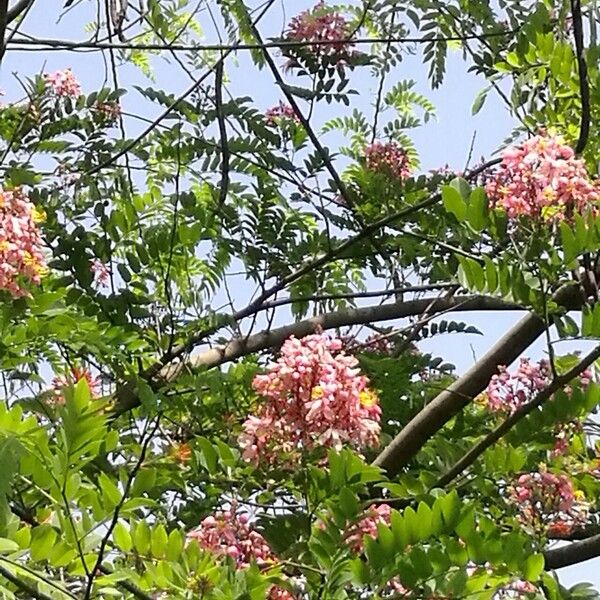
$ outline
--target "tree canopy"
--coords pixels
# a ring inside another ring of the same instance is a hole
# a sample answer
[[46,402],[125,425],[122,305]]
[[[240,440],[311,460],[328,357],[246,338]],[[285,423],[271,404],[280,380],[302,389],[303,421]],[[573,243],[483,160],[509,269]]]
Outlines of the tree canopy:
[[[600,180],[598,3],[594,0],[411,0],[356,0],[346,3],[231,0],[0,0],[0,58],[61,55],[64,69],[36,71],[26,59],[2,80],[6,100],[0,107],[0,596],[7,599],[364,599],[596,599],[599,594],[586,582],[567,588],[558,570],[600,555],[600,380]],[[459,56],[481,91],[461,94],[473,118],[493,101],[508,123],[487,157],[464,156],[464,167],[423,168],[419,148],[456,144],[431,132],[437,110],[428,93],[443,91],[450,58]],[[485,332],[490,348],[465,373],[448,362],[448,343]],[[494,322],[501,311],[521,312],[520,320],[495,340]],[[106,61],[96,88],[87,88],[94,57]],[[471,321],[473,311],[485,312],[491,331],[482,332]],[[405,63],[420,60],[420,79],[406,78]],[[32,25],[36,15],[45,15],[44,38]],[[530,354],[533,343],[543,344],[543,357],[536,361]]]

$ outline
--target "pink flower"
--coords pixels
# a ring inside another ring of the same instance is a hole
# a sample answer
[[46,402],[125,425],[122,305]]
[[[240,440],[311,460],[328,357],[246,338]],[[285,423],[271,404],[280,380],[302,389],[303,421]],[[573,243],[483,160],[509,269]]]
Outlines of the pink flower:
[[44,212],[39,210],[32,204],[21,190],[3,191],[0,187],[0,289],[7,290],[14,298],[28,295],[27,290],[22,285],[27,283],[39,285],[43,276],[48,272],[42,248],[42,240],[37,224],[45,218]]
[[99,259],[95,257],[91,262],[90,267],[93,273],[96,284],[104,287],[107,286],[108,282],[110,278],[110,272],[108,266]]
[[376,506],[371,506],[364,514],[362,518],[348,529],[345,535],[346,542],[353,551],[359,554],[364,551],[364,536],[368,536],[374,539],[378,538],[378,532],[377,525],[382,524],[389,526],[391,522],[391,507],[387,504],[381,504]]
[[569,477],[563,474],[557,475],[544,470],[540,472],[521,474],[509,489],[509,498],[516,506],[519,513],[519,519],[523,524],[536,530],[540,530],[550,533],[554,531],[568,532],[587,521],[587,505],[583,502],[581,493],[574,490],[573,485]]
[[76,98],[81,94],[81,87],[78,81],[73,74],[70,68],[50,74],[46,74],[44,77],[47,83],[51,85],[54,92],[57,96]]
[[300,119],[294,110],[291,106],[280,102],[279,105],[269,108],[265,114],[265,118],[268,125],[275,127],[279,126],[287,122],[290,123],[300,123]]
[[408,178],[411,174],[411,169],[407,153],[396,143],[392,141],[387,143],[376,142],[368,146],[365,150],[366,167],[370,171],[387,175],[399,180]]
[[109,123],[113,123],[117,121],[121,114],[121,107],[118,102],[104,102],[102,103],[98,103],[95,107],[96,112],[101,119]]
[[[332,63],[337,64],[343,63],[350,57],[352,45],[347,40],[351,33],[349,25],[344,16],[326,6],[325,2],[321,0],[310,10],[304,11],[292,19],[289,25],[285,36],[287,40],[298,42],[330,42],[324,43],[309,44],[301,49],[300,52],[309,52],[313,59],[326,58]],[[295,51],[296,47],[288,50]]]
[[55,377],[52,384],[53,394],[49,403],[54,406],[65,404],[64,392],[64,388],[76,385],[82,378],[87,381],[92,399],[99,397],[101,384],[99,379],[93,376],[89,369],[82,367],[73,367],[69,372],[64,375]]
[[486,185],[486,192],[491,201],[491,205],[506,212],[510,220],[523,216],[544,221],[553,221],[571,218],[574,212],[582,213],[590,207],[595,213],[598,209],[597,203],[600,198],[600,189],[597,183],[591,181],[583,161],[575,158],[573,150],[563,142],[562,138],[551,136],[535,136],[519,146],[509,148],[504,151],[499,169]]
[[239,438],[245,460],[258,464],[262,459],[271,464],[297,456],[303,449],[330,448],[340,449],[346,444],[358,449],[377,446],[379,439],[381,410],[376,394],[367,388],[368,380],[359,372],[357,359],[341,352],[342,340],[315,333],[300,340],[292,336],[282,346],[279,359],[269,366],[266,374],[255,376],[253,387],[265,400],[255,415],[250,415],[243,425],[243,431]]
[[550,366],[547,360],[542,360],[533,365],[528,358],[522,358],[515,374],[509,374],[505,367],[499,366],[497,375],[492,376],[487,388],[488,406],[490,410],[513,413],[524,404],[533,399],[536,394],[548,385],[550,378]]
[[[234,504],[231,509],[218,512],[205,518],[198,527],[188,532],[187,538],[196,540],[202,549],[213,554],[219,558],[229,557],[233,559],[237,569],[244,569],[255,563],[262,568],[275,565],[277,560],[265,538],[253,528],[247,514],[238,512],[237,508]],[[269,591],[269,600],[294,600],[294,596],[286,590],[274,585]]]

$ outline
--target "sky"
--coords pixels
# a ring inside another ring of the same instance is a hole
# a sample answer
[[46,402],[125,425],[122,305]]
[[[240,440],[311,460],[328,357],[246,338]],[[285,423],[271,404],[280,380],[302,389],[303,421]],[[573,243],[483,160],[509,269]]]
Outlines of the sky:
[[[414,131],[412,135],[420,155],[423,171],[449,164],[454,169],[463,169],[473,143],[472,162],[477,162],[481,156],[489,158],[499,147],[514,125],[502,101],[491,92],[482,110],[475,117],[471,117],[471,107],[476,94],[486,85],[483,81],[467,71],[459,51],[450,51],[445,82],[439,90],[430,89],[420,54],[405,57],[389,78],[388,86],[401,79],[414,79],[417,83],[416,89],[426,95],[437,107],[437,119]],[[0,86],[10,101],[23,95],[12,73],[18,73],[20,77],[71,67],[88,93],[102,85],[106,79],[106,59],[99,53],[78,53],[40,50],[28,52],[10,50],[5,57],[0,73]],[[475,325],[483,332],[483,336],[459,335],[435,338],[421,344],[421,350],[442,355],[446,360],[455,364],[459,373],[471,366],[522,314],[513,312],[461,313],[456,319]],[[87,37],[83,25],[96,17],[90,9],[95,3],[85,1],[56,22],[62,1],[37,0],[21,31],[37,37],[81,40]],[[276,104],[284,97],[274,84],[268,70],[257,71],[246,52],[238,52],[226,65],[230,81],[229,90],[235,96],[253,96],[256,106],[265,109]],[[280,0],[259,26],[264,37],[277,36],[291,16],[313,5],[313,0]],[[168,63],[157,57],[153,62],[157,86],[176,94],[189,85],[189,80],[176,65]],[[591,582],[600,590],[600,558],[561,571],[561,579],[565,585],[572,585],[583,580]],[[352,85],[360,94],[352,98],[352,104],[369,115],[376,89],[372,78],[358,72],[352,76]],[[122,86],[131,89],[132,84],[148,88],[154,84],[144,77],[133,64],[119,65],[119,79]],[[137,92],[133,91],[123,101],[124,112],[142,113],[150,119],[161,109],[142,100]],[[318,107],[315,122],[322,123],[346,110],[336,105]],[[212,43],[216,41],[208,15],[200,12],[199,19],[206,32],[206,42]],[[240,306],[253,291],[241,281],[236,290]],[[530,349],[529,356],[535,359],[542,357],[545,343],[541,340]],[[143,125],[139,123],[128,122],[128,135],[134,135]],[[343,141],[336,135],[324,138],[333,148]],[[370,282],[370,288],[381,289],[381,284]]]

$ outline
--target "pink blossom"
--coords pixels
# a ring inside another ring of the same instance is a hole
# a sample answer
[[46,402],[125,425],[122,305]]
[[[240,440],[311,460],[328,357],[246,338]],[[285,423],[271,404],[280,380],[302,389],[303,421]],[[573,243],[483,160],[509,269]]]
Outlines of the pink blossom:
[[46,74],[44,77],[47,83],[51,85],[54,92],[57,96],[75,98],[79,97],[81,93],[81,86],[69,67],[67,69],[50,74]]
[[291,106],[280,102],[279,104],[268,109],[265,114],[265,118],[268,125],[275,127],[279,126],[286,122],[300,124],[300,119],[294,110]]
[[250,415],[245,422],[239,440],[244,459],[257,464],[262,460],[272,464],[298,454],[304,449],[329,448],[340,449],[346,444],[358,449],[377,446],[379,439],[381,410],[376,394],[367,388],[368,380],[359,372],[357,359],[341,352],[342,340],[315,333],[298,340],[293,336],[284,342],[278,360],[269,366],[266,374],[256,376],[253,382],[254,389],[265,399],[255,415]]
[[387,175],[399,180],[408,178],[411,174],[411,169],[407,153],[396,143],[392,141],[387,143],[375,142],[368,146],[365,150],[366,167],[370,171]]
[[101,119],[109,123],[114,123],[120,117],[121,113],[121,107],[118,102],[104,102],[96,104],[95,110]]
[[96,284],[102,286],[106,287],[110,278],[110,272],[108,266],[98,258],[94,258],[91,262],[90,267],[93,273]]
[[333,63],[338,64],[345,62],[350,57],[352,45],[347,39],[351,33],[349,25],[344,16],[326,6],[325,2],[321,0],[310,10],[305,10],[291,20],[285,35],[286,40],[298,42],[331,42],[323,43],[309,44],[302,49],[311,53],[314,59],[327,58]]
[[44,212],[39,210],[32,204],[21,190],[7,191],[0,189],[0,289],[7,290],[14,298],[29,295],[23,284],[28,283],[39,285],[43,276],[48,272],[42,248],[42,240],[37,224],[45,218]]
[[496,592],[492,598],[492,600],[518,599],[526,597],[523,594],[533,594],[538,591],[536,586],[529,582],[522,580],[516,580],[505,586]]
[[583,502],[581,493],[575,491],[572,483],[568,476],[563,474],[557,475],[544,470],[539,472],[526,473],[519,476],[509,489],[509,498],[516,506],[519,513],[519,518],[523,524],[536,530],[541,530],[549,533],[560,530],[566,532],[586,522],[588,513],[587,505]]
[[582,213],[590,207],[596,212],[600,191],[597,183],[591,181],[583,161],[575,158],[573,150],[560,137],[548,136],[535,136],[519,146],[509,148],[504,151],[499,169],[486,185],[486,192],[491,201],[492,206],[505,211],[510,219],[515,219],[521,216],[548,221],[560,220],[571,217],[574,212]]
[[387,504],[380,504],[378,505],[369,507],[360,520],[351,526],[347,531],[345,535],[346,542],[353,551],[360,554],[364,551],[364,536],[368,536],[374,539],[378,538],[378,532],[377,525],[382,524],[389,526],[391,522],[391,507]]
[[550,366],[548,361],[544,359],[533,365],[528,358],[522,358],[515,374],[510,374],[504,366],[498,366],[498,374],[492,376],[487,388],[488,406],[491,411],[502,411],[512,413],[529,401],[540,391],[548,385],[550,378]]
[[90,370],[84,367],[78,367],[74,366],[66,374],[55,377],[52,383],[53,394],[49,400],[49,404],[55,406],[57,405],[65,405],[64,388],[76,385],[82,379],[86,379],[91,397],[95,398],[99,397],[101,384],[99,379],[93,376]]
[[[213,554],[219,558],[230,557],[235,563],[237,569],[244,569],[255,563],[261,568],[272,566],[276,564],[277,560],[265,538],[253,528],[248,515],[237,510],[235,504],[231,509],[217,512],[213,515],[208,516],[194,529],[188,532],[187,538],[196,540],[202,549]],[[286,590],[278,586],[272,586],[269,591],[269,600],[294,600],[294,596]]]

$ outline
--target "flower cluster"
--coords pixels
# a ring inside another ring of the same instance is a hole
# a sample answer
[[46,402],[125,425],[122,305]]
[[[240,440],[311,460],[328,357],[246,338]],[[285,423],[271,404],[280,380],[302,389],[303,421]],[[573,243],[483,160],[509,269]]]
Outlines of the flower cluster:
[[521,523],[538,531],[544,531],[551,534],[556,533],[566,534],[574,528],[585,523],[587,519],[587,506],[583,501],[583,493],[575,491],[570,478],[563,474],[558,475],[545,471],[521,474],[510,489],[510,499],[517,506]]
[[112,123],[116,122],[122,113],[120,104],[116,102],[104,102],[96,104],[95,109],[97,114],[100,119],[108,123]]
[[383,174],[399,180],[408,178],[411,174],[410,162],[406,151],[395,142],[391,141],[386,143],[376,142],[366,147],[365,152],[366,167],[370,171]]
[[[187,538],[196,540],[202,549],[213,554],[219,558],[230,557],[235,563],[237,569],[245,569],[255,562],[260,569],[277,564],[277,560],[265,538],[253,528],[247,514],[240,513],[235,505],[231,509],[218,512],[205,518],[198,527],[188,532]],[[284,589],[274,585],[269,591],[269,600],[294,600],[294,596]]]
[[555,428],[555,440],[553,449],[550,452],[550,458],[552,459],[567,455],[569,452],[571,445],[571,441],[576,434],[582,431],[582,426],[581,422],[576,420],[566,423],[559,423]]
[[525,595],[536,593],[538,590],[536,586],[529,582],[524,580],[516,580],[505,586],[496,592],[492,598],[492,600],[521,599],[520,598],[528,597]]
[[44,77],[46,81],[52,88],[55,94],[60,97],[78,98],[81,93],[81,86],[69,67],[67,69],[50,74],[46,74]]
[[94,258],[91,262],[90,267],[93,274],[94,278],[96,284],[102,286],[106,286],[110,278],[110,272],[108,266],[98,258]]
[[294,110],[291,106],[280,102],[279,104],[268,109],[265,114],[265,118],[267,125],[276,127],[286,123],[300,123],[300,119]]
[[266,374],[256,376],[253,382],[254,389],[266,400],[257,413],[246,420],[239,440],[245,460],[257,463],[261,460],[271,463],[277,462],[282,456],[322,447],[340,449],[345,443],[359,449],[377,446],[379,439],[381,410],[376,394],[367,388],[368,379],[359,372],[357,358],[341,353],[342,341],[319,333],[299,339],[292,336],[283,344],[279,359],[269,366]]
[[375,540],[378,535],[377,525],[382,524],[389,526],[391,521],[391,507],[387,504],[381,504],[376,506],[372,506],[367,510],[362,518],[354,524],[346,531],[345,538],[347,544],[353,551],[360,554],[364,549],[364,536],[369,536]]
[[532,399],[535,394],[547,386],[550,376],[550,366],[548,361],[544,359],[533,365],[528,358],[522,358],[515,374],[510,374],[504,366],[498,366],[499,373],[493,376],[487,388],[487,403],[490,410],[513,413],[523,405]]
[[48,271],[42,249],[42,240],[37,224],[44,219],[44,212],[37,210],[21,190],[6,191],[0,189],[0,289],[6,290],[14,297],[19,297],[27,295],[27,291],[22,287],[23,283],[39,284],[42,278]]
[[347,20],[339,13],[326,7],[325,2],[321,0],[310,10],[304,11],[292,19],[286,32],[285,38],[290,41],[297,42],[316,42],[318,43],[307,44],[306,48],[314,59],[326,59],[335,64],[345,63],[351,54],[352,44],[347,40],[351,32]]
[[600,189],[596,183],[591,181],[583,161],[574,157],[574,152],[560,137],[548,136],[535,136],[519,146],[506,149],[502,155],[502,162],[499,169],[486,185],[486,191],[492,206],[505,211],[511,220],[521,216],[549,221],[561,220],[569,217],[575,212],[584,212],[587,208],[592,207],[600,200]]
[[76,385],[82,379],[86,379],[92,398],[97,398],[100,394],[100,380],[92,375],[89,369],[81,367],[72,367],[69,372],[64,375],[55,377],[52,383],[52,394],[50,397],[49,402],[52,406],[65,405],[64,390],[65,388]]

